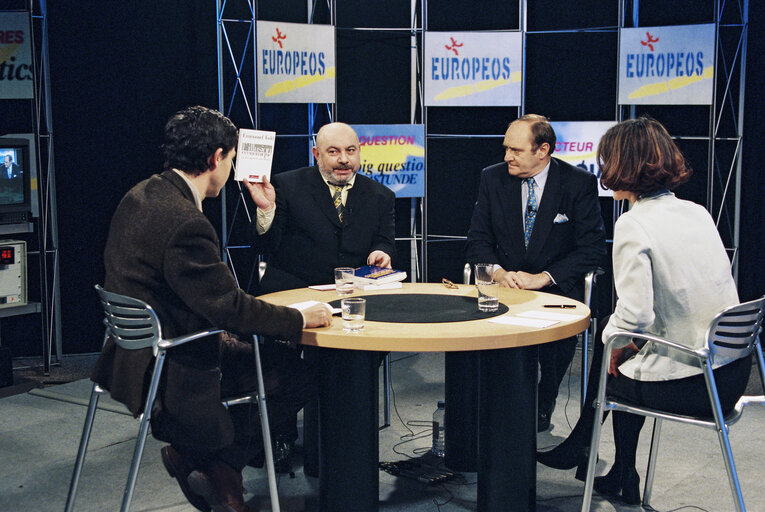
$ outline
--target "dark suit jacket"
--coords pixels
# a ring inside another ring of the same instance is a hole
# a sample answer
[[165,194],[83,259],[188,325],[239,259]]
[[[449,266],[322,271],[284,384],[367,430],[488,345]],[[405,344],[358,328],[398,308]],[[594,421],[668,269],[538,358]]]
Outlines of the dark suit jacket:
[[[171,338],[214,326],[238,333],[276,335],[286,339],[299,339],[302,328],[302,316],[297,310],[267,304],[247,294],[238,288],[226,264],[221,261],[219,240],[213,227],[195,205],[192,193],[185,181],[173,171],[165,171],[138,184],[122,199],[113,217],[105,250],[105,289],[145,301],[155,309],[162,324],[163,337]],[[159,403],[172,418],[173,431],[165,441],[198,444],[198,448],[226,446],[233,438],[233,429],[227,412],[221,407],[219,392],[208,388],[219,384],[219,337],[209,337],[174,349],[169,353],[166,380]],[[112,397],[126,404],[135,415],[141,412],[152,367],[152,350],[125,351],[108,340],[95,367],[93,380],[110,390]]]
[[21,177],[21,168],[17,163],[12,162],[10,166],[11,170],[11,174],[10,178],[9,178],[8,173],[8,169],[3,161],[0,165],[0,179],[11,179]]
[[[506,271],[549,272],[557,284],[543,290],[581,300],[584,274],[601,264],[605,254],[605,232],[598,199],[597,180],[593,174],[552,157],[549,173],[538,209],[528,249],[524,248],[524,231],[521,198],[521,179],[510,175],[506,163],[495,164],[482,170],[479,191],[468,234],[467,257],[469,262],[499,263]],[[566,222],[553,222],[559,214],[569,218]]]
[[356,175],[354,185],[348,192],[343,220],[341,224],[327,186],[316,166],[302,168],[274,175],[273,182],[276,189],[276,212],[272,226],[264,235],[258,236],[253,225],[256,249],[268,256],[268,269],[262,283],[262,290],[267,291],[334,282],[334,268],[342,266],[355,267],[365,265],[367,256],[374,250],[381,250],[393,257],[395,249],[395,194],[386,187],[360,174]]

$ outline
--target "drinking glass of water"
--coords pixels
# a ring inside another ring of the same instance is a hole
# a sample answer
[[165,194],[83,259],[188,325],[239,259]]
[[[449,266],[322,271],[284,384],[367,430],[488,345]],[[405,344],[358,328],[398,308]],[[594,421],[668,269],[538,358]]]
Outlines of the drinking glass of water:
[[359,332],[363,329],[364,325],[366,300],[363,298],[354,297],[350,298],[346,298],[341,300],[343,331],[352,333]]
[[499,288],[499,284],[493,280],[493,274],[494,264],[479,263],[475,265],[475,280],[478,293],[478,307],[479,311],[488,312],[492,312],[497,311],[499,302],[498,300]]
[[334,269],[336,291],[340,296],[351,294],[354,290],[354,269],[349,267],[339,267]]

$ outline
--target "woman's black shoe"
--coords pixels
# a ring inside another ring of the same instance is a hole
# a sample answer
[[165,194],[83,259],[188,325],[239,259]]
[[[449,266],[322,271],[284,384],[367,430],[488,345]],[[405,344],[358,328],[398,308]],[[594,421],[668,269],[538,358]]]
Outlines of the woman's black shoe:
[[635,505],[641,503],[640,491],[639,487],[640,483],[640,479],[638,473],[634,469],[622,478],[621,500],[625,503],[631,505]]
[[604,476],[595,478],[593,487],[599,494],[618,498],[626,504],[633,505],[640,503],[639,476],[634,468],[625,475],[621,476],[621,471],[613,467],[608,474]]
[[589,447],[581,447],[575,442],[570,442],[568,439],[553,449],[545,452],[536,452],[536,457],[537,461],[548,467],[556,469],[570,469],[579,465],[583,465],[586,473],[587,460],[589,452]]

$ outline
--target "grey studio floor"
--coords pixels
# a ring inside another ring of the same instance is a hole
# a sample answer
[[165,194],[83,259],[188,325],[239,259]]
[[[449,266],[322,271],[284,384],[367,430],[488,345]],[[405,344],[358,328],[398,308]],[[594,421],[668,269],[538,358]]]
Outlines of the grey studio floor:
[[[63,511],[69,481],[83,423],[90,384],[86,378],[53,385],[49,383],[68,380],[86,372],[94,357],[68,356],[53,370],[45,386],[0,399],[0,512]],[[734,509],[715,432],[665,423],[652,505],[657,511],[729,511]],[[438,400],[443,398],[443,354],[393,354],[392,368],[395,405],[391,426],[380,432],[380,461],[393,461],[422,456],[431,443],[429,422]],[[138,424],[117,403],[102,402],[104,409],[98,413],[75,510],[84,511],[118,511]],[[476,473],[466,473],[450,483],[432,486],[380,472],[380,511],[434,511],[451,512],[476,510]],[[749,511],[765,511],[765,470],[761,461],[765,448],[765,408],[750,408],[731,432],[732,446]],[[159,457],[160,442],[148,440],[131,511],[192,511],[173,479],[166,474]],[[537,510],[545,512],[579,511],[584,485],[574,478],[574,470],[558,471],[537,465]],[[562,384],[550,431],[537,435],[539,449],[557,444],[568,434],[578,415],[579,366],[577,354],[573,368]],[[303,476],[298,453],[295,476],[281,475],[278,483],[282,511],[315,510],[319,480]],[[248,502],[271,511],[264,469],[247,468],[243,472]],[[603,474],[613,460],[610,420],[606,421],[597,473]],[[639,506],[630,507],[595,496],[592,510],[600,511],[641,510]],[[639,472],[644,477],[651,429],[645,427],[638,456]],[[749,393],[760,393],[759,387],[751,383]],[[511,502],[505,510],[514,511]]]

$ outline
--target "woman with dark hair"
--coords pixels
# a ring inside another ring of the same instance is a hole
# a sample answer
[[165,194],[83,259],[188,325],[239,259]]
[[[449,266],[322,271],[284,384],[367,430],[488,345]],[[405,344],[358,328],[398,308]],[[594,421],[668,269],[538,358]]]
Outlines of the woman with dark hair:
[[[597,392],[598,377],[603,358],[603,341],[616,330],[652,334],[698,350],[706,344],[705,333],[710,322],[719,311],[739,302],[727,255],[712,218],[702,206],[677,198],[670,190],[689,179],[692,171],[664,127],[650,116],[623,122],[609,129],[600,141],[598,153],[602,184],[612,189],[615,200],[627,199],[631,207],[615,223],[613,250],[613,274],[618,299],[614,313],[607,319],[595,347],[584,411],[569,437],[552,451],[536,453],[538,461],[552,468],[568,469],[578,465],[577,478],[584,480],[595,409],[591,406]],[[649,342],[639,348],[633,342],[612,350],[606,394],[638,404],[687,415],[712,415],[701,368],[692,361]],[[629,504],[640,503],[639,477],[635,467],[636,446],[645,417],[622,412],[613,412],[615,460],[607,475],[595,478],[594,488],[600,493],[617,497]],[[714,371],[723,412],[729,412],[745,390],[751,365],[751,356],[735,360],[715,359]],[[677,396],[687,397],[677,402]]]

